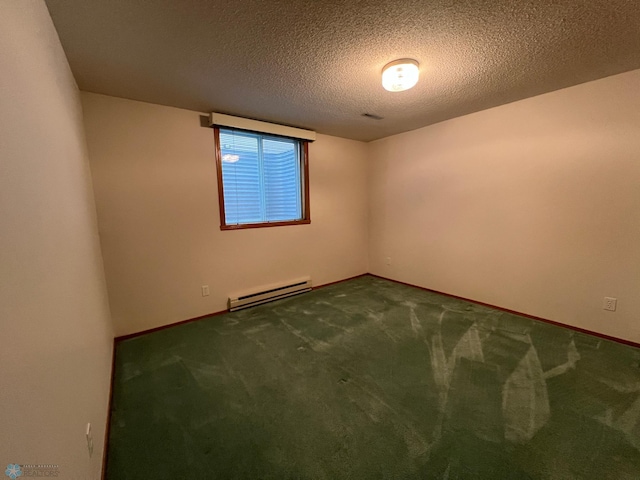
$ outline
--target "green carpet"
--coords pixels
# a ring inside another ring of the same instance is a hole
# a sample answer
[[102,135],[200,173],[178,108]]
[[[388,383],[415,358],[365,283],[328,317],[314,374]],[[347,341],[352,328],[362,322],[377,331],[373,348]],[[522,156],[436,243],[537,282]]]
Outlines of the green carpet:
[[117,343],[113,405],[106,477],[113,480],[140,479],[507,479],[635,479],[640,478],[640,350],[518,316],[384,280],[366,276],[247,310],[216,316]]

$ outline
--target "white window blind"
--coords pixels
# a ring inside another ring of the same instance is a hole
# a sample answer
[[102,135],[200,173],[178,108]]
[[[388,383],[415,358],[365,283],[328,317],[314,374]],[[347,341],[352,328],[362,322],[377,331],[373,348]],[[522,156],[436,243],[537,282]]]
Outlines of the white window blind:
[[219,134],[225,214],[225,224],[230,225],[291,221],[299,220],[303,218],[300,149],[300,141],[245,131],[220,128]]

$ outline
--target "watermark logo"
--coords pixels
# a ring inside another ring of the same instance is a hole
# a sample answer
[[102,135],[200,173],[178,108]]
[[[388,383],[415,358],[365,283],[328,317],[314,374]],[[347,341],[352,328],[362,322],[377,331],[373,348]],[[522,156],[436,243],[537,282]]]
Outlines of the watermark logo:
[[50,478],[59,476],[59,466],[52,464],[8,464],[5,471],[5,475],[11,479],[15,480],[19,477],[43,477]]
[[8,464],[6,469],[5,471],[5,475],[13,480],[14,480],[19,477],[22,476],[23,473],[20,465],[16,464]]

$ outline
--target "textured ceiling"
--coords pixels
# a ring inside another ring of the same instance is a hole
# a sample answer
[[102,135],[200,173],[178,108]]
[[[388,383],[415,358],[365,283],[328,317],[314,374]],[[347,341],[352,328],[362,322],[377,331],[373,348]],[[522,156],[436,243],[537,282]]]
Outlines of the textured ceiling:
[[[640,67],[640,3],[636,0],[432,0],[341,0],[46,0],[77,82],[82,90],[205,112],[215,111],[318,130],[322,133],[367,141],[416,128],[472,112]],[[385,92],[380,83],[381,68],[388,62],[403,57],[415,58],[421,65],[421,80],[414,89],[397,93]],[[385,117],[380,121],[361,116],[363,112]]]

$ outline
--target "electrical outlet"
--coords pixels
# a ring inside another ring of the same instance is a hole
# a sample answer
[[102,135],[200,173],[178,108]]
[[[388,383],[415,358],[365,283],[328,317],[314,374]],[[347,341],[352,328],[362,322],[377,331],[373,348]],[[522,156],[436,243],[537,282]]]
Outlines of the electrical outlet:
[[612,297],[604,297],[603,309],[609,311],[615,311],[617,306],[617,299]]
[[205,296],[209,296],[210,292],[209,287],[208,285],[203,285],[201,288],[202,292],[202,296],[205,297]]
[[389,266],[390,264],[391,266],[391,257],[386,257],[385,260],[385,264]]
[[86,429],[86,436],[87,446],[90,458],[92,455],[94,446],[93,445],[91,423],[88,423]]

